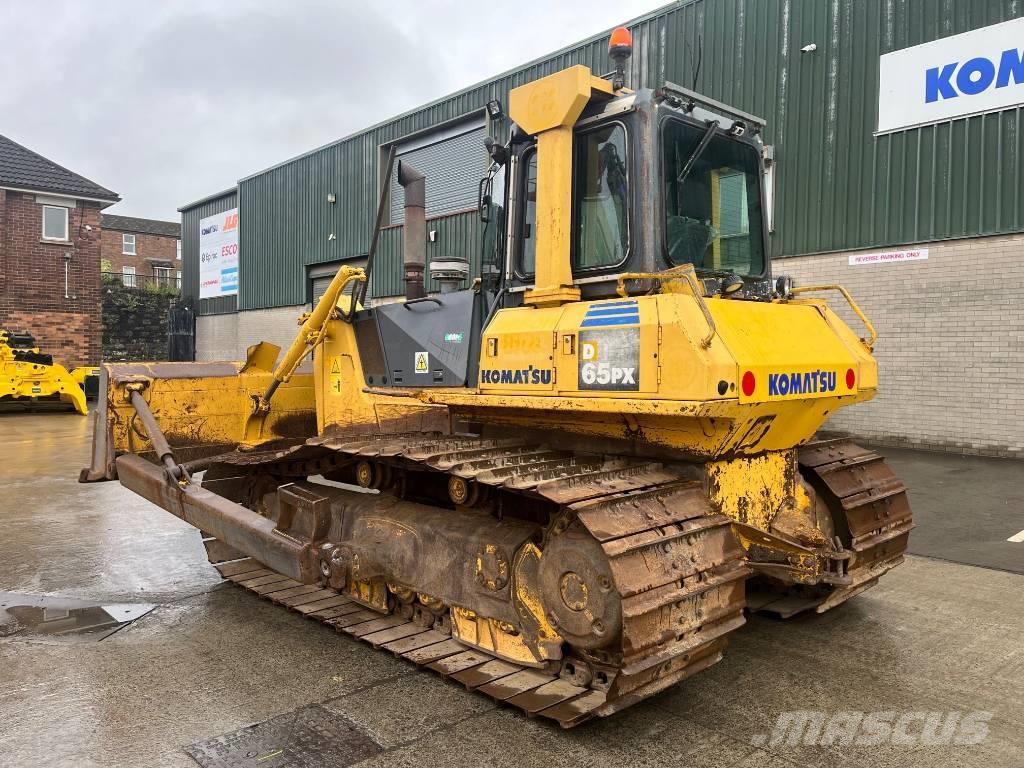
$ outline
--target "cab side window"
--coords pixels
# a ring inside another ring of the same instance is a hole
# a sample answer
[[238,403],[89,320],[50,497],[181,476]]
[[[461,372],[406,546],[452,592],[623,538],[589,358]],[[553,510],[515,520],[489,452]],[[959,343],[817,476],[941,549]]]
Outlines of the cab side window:
[[519,223],[521,248],[517,267],[518,274],[525,276],[535,274],[536,252],[536,205],[537,183],[537,151],[531,151],[523,160],[525,167],[522,175],[523,179],[522,187],[520,191],[521,199],[520,208],[522,215]]
[[573,269],[583,271],[613,267],[625,262],[629,246],[628,212],[629,208],[627,163],[625,130],[621,124],[615,123],[576,134],[573,188],[574,204],[574,236]]

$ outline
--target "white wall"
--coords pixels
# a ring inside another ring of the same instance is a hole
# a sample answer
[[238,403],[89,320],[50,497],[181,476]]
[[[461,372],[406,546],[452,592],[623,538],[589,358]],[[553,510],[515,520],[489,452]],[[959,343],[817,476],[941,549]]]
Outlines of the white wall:
[[228,314],[198,316],[196,320],[196,359],[201,361],[222,360],[245,360],[247,347],[262,341],[270,341],[285,350],[294,339],[298,330],[297,319],[308,308],[304,305],[270,309],[242,311]]
[[[813,255],[775,260],[773,273],[793,275],[798,285],[839,283],[846,287],[874,324],[880,336],[875,349],[880,369],[879,393],[872,402],[840,410],[825,429],[845,431],[883,443],[1024,458],[1024,300],[1020,297],[1024,276],[1024,236],[1015,235],[906,245],[903,249],[928,247],[929,259],[904,263],[849,266],[847,253]],[[860,334],[860,324],[848,310],[840,314]],[[832,307],[846,306],[839,294],[826,294]]]

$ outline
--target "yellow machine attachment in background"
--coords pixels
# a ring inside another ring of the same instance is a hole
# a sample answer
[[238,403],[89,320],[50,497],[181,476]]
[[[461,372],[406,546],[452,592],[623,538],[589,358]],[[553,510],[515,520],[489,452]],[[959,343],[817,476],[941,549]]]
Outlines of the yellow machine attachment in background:
[[52,358],[41,353],[37,347],[12,347],[13,337],[7,330],[0,330],[0,403],[12,403],[29,407],[39,403],[54,402],[66,403],[83,416],[88,412],[84,390],[63,366],[52,362]]
[[95,379],[98,387],[98,379],[100,375],[100,370],[99,366],[81,366],[71,370],[70,375],[79,385],[83,390],[87,390],[87,383],[89,379]]

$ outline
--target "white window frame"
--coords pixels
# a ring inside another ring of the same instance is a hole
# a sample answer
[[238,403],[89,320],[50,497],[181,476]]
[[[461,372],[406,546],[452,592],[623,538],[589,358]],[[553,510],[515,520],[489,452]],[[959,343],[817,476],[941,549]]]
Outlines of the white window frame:
[[[122,235],[122,255],[137,255],[137,251],[136,234],[124,233]],[[129,244],[130,243],[131,250],[128,250]]]
[[180,239],[176,241],[176,260],[180,261],[181,259],[182,247],[182,243]]
[[[43,205],[41,217],[41,236],[43,240],[53,242],[69,242],[69,209],[62,206],[57,206]],[[47,210],[55,210],[63,213],[64,229],[64,233],[63,237],[54,237],[46,235],[46,214]]]
[[122,284],[128,287],[137,287],[137,281],[136,270],[135,266],[125,265],[122,268]]

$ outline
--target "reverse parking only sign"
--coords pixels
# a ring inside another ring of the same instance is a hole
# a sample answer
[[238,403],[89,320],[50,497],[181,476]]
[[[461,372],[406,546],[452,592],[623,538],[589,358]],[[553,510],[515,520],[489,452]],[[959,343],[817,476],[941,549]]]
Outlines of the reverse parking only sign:
[[638,391],[640,386],[639,363],[639,327],[620,329],[590,330],[581,331],[579,335],[578,386],[579,390],[595,390]]

